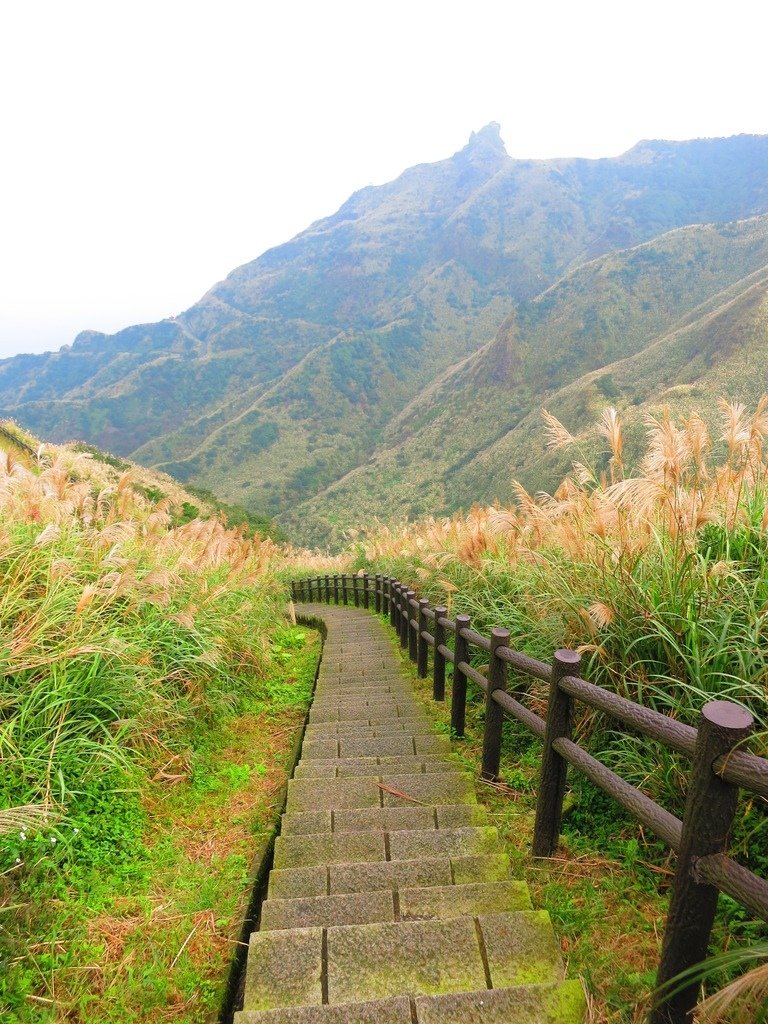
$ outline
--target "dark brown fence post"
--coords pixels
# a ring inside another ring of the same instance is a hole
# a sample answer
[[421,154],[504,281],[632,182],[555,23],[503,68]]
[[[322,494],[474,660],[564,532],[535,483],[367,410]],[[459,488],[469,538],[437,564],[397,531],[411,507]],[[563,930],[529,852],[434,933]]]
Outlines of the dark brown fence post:
[[334,597],[334,601],[337,606],[339,603],[339,579],[338,575],[334,574],[333,581]]
[[352,585],[354,605],[356,608],[360,607],[359,578],[357,574],[354,574],[352,578]]
[[447,615],[447,607],[439,606],[434,609],[435,616],[434,625],[433,677],[433,699],[443,701],[445,697],[445,667],[446,661],[444,656],[439,650],[440,645],[445,646],[446,635],[444,626],[440,624],[439,619]]
[[405,603],[406,607],[406,623],[408,642],[408,648],[410,660],[414,662],[417,660],[417,627],[413,627],[413,617],[415,613],[412,607],[411,603],[416,597],[415,591],[411,590],[407,590]]
[[408,623],[406,611],[407,611],[407,587],[400,583],[397,588],[398,598],[398,625],[401,648],[408,650]]
[[467,682],[467,678],[459,668],[459,662],[468,662],[468,643],[461,635],[461,630],[470,628],[470,615],[461,614],[456,616],[455,623],[456,630],[455,635],[451,715],[451,729],[457,737],[464,737]]
[[506,690],[507,666],[496,653],[497,648],[507,646],[510,634],[509,630],[496,627],[491,630],[491,645],[486,698],[482,764],[481,777],[493,781],[498,778],[501,752],[502,732],[504,715],[502,707],[493,699],[493,691],[498,690]]
[[364,572],[362,577],[363,585],[363,605],[366,610],[368,610],[370,606],[369,577],[368,573]]
[[399,638],[401,632],[401,622],[399,616],[399,591],[400,583],[391,577],[389,583],[390,607],[390,624],[396,630]]
[[573,721],[573,699],[560,689],[559,681],[566,676],[579,676],[581,657],[577,652],[565,648],[555,652],[552,664],[546,728],[537,802],[533,842],[533,855],[540,857],[550,857],[554,851],[559,839],[568,763],[553,749],[553,742],[562,737],[570,739]]
[[426,678],[428,673],[428,656],[429,646],[427,641],[423,634],[427,629],[427,619],[425,613],[425,609],[429,607],[429,601],[426,599],[419,599],[418,622],[418,646],[417,673],[419,678]]
[[374,609],[377,614],[382,613],[382,604],[383,578],[381,574],[376,574],[374,578]]
[[348,601],[347,578],[347,574],[341,574],[341,589],[343,605],[347,607]]
[[382,613],[388,617],[390,616],[391,596],[391,577],[386,576],[382,576]]
[[325,597],[326,603],[330,604],[331,600],[331,586],[330,575],[325,575]]
[[409,650],[409,633],[408,610],[408,589],[406,585],[402,585],[400,591],[400,615],[401,645],[405,650]]
[[[725,781],[714,773],[712,767],[715,761],[730,751],[751,733],[753,718],[745,709],[726,701],[711,701],[702,708],[691,776],[683,821],[682,835],[657,979],[657,989],[705,958],[719,893],[717,887],[695,882],[693,871],[696,860],[726,850],[729,831],[736,811],[738,787]],[[695,981],[668,998],[661,993],[650,1017],[651,1024],[688,1024],[690,1011],[695,1007],[700,983]]]

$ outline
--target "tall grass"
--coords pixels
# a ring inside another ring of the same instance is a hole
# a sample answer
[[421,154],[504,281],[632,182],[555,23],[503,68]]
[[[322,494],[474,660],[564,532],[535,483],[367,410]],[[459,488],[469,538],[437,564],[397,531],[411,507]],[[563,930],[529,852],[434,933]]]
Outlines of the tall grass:
[[[695,726],[703,704],[714,698],[732,700],[751,710],[758,730],[750,745],[756,753],[768,753],[768,396],[750,413],[739,402],[720,402],[721,429],[712,433],[698,413],[676,421],[667,413],[647,421],[646,449],[636,466],[627,466],[621,420],[615,409],[607,409],[594,430],[606,445],[604,453],[591,463],[584,452],[595,448],[591,438],[574,436],[554,416],[544,413],[549,445],[573,452],[572,470],[554,494],[529,494],[518,484],[512,507],[474,507],[466,514],[391,527],[374,525],[356,546],[356,567],[389,574],[416,585],[422,594],[472,616],[476,629],[502,624],[511,630],[511,645],[547,662],[556,648],[570,646],[582,652],[585,678]],[[576,726],[580,740],[624,777],[680,815],[690,766],[682,758],[585,710]],[[764,800],[743,801],[731,841],[739,858],[764,877],[768,874],[768,817]],[[702,1020],[744,1022],[765,999],[765,967],[702,1006]],[[765,931],[744,921],[734,903],[733,915],[743,938],[765,937]],[[533,685],[532,698],[543,708],[547,693]]]
[[0,452],[0,958],[11,968],[0,972],[0,1011],[12,1020],[34,1016],[35,973],[51,972],[68,957],[66,941],[46,947],[60,929],[61,916],[78,893],[88,893],[91,909],[97,908],[105,877],[128,878],[142,872],[144,811],[139,796],[148,779],[179,778],[199,737],[236,710],[269,701],[270,640],[282,617],[284,589],[274,572],[280,553],[273,541],[247,538],[218,519],[183,521],[188,494],[165,479],[158,489],[143,470],[117,468],[67,446],[30,446],[30,450]]
[[550,445],[576,449],[573,470],[553,495],[530,495],[518,485],[515,507],[476,507],[463,516],[371,530],[359,547],[358,565],[394,572],[421,585],[423,591],[471,613],[481,626],[505,623],[519,646],[542,658],[567,643],[584,653],[591,678],[645,704],[694,722],[702,703],[717,695],[748,705],[762,730],[768,728],[768,645],[764,640],[768,609],[768,511],[765,437],[768,430],[767,399],[751,415],[739,404],[722,402],[723,431],[714,441],[702,418],[694,413],[677,425],[668,414],[648,421],[647,449],[634,475],[624,466],[622,427],[615,409],[607,410],[596,430],[608,443],[603,473],[587,463],[577,439],[551,415],[545,414]]

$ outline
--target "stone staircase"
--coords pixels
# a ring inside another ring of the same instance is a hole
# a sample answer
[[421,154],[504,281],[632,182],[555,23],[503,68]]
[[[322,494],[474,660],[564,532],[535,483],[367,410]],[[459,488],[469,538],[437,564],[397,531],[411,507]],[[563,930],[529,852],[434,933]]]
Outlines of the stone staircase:
[[324,619],[328,634],[300,760],[291,783],[259,927],[250,940],[243,1010],[235,1015],[236,1024],[529,1024],[582,1024],[585,1008],[580,983],[564,980],[559,950],[546,912],[532,910],[526,883],[510,879],[510,867],[498,835],[476,801],[473,784],[451,754],[448,738],[435,734],[425,713],[418,707],[383,624],[368,611],[305,604],[303,614]]

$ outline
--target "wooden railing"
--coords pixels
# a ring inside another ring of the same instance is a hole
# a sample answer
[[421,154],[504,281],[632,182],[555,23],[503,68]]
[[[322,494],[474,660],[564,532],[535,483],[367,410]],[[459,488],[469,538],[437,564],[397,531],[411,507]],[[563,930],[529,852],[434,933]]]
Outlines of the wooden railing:
[[[449,618],[445,607],[435,606],[392,577],[363,575],[330,575],[292,582],[292,599],[368,607],[387,617],[422,678],[428,677],[430,649],[432,653],[433,699],[445,700],[446,663],[452,664],[451,727],[456,737],[464,736],[467,684],[476,684],[486,695],[481,774],[492,781],[499,776],[503,716],[515,718],[544,743],[533,840],[534,856],[551,856],[559,840],[568,764],[575,768],[610,795],[677,853],[677,863],[657,978],[658,997],[650,1016],[650,1024],[688,1024],[699,993],[697,981],[675,991],[668,982],[706,957],[719,892],[725,893],[768,922],[768,883],[727,856],[728,835],[735,814],[740,788],[768,799],[768,761],[740,750],[753,728],[752,715],[738,704],[712,700],[702,708],[698,730],[584,680],[580,675],[580,654],[570,650],[555,650],[551,666],[509,648],[509,630],[494,627],[487,638],[471,628],[468,614]],[[685,812],[682,821],[621,778],[571,739],[576,700],[692,759]],[[546,720],[524,706],[525,676],[550,684]],[[489,655],[487,675],[469,664],[473,647]],[[509,667],[516,673],[510,681]]]

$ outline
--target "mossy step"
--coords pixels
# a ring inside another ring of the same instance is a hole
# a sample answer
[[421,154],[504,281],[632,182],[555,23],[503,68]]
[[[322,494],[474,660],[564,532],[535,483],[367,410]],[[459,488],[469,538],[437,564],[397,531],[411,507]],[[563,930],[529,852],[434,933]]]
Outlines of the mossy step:
[[421,857],[450,856],[489,855],[500,849],[499,831],[489,826],[469,826],[456,828],[380,831],[364,831],[302,835],[281,835],[276,838],[274,853],[274,868],[304,867],[323,864],[410,860]]
[[377,1000],[344,1004],[286,1008],[264,1011],[247,1010],[236,1013],[234,1017],[234,1024],[412,1024],[411,1003],[409,997],[400,997],[392,999]]
[[346,722],[316,723],[309,724],[305,731],[305,739],[326,739],[334,737],[351,736],[362,738],[373,738],[378,736],[396,734],[406,732],[411,735],[435,735],[434,725],[425,718],[413,718],[398,718],[385,722],[371,725],[369,720]]
[[427,806],[377,807],[347,810],[286,813],[281,817],[281,835],[305,835],[331,832],[386,831],[405,829],[421,829],[487,825],[487,812],[481,805],[469,804]]
[[344,701],[319,701],[311,707],[308,720],[311,724],[338,721],[358,721],[362,719],[373,721],[391,721],[399,717],[410,718],[414,715],[415,706],[408,703],[392,704],[358,701],[354,702]]
[[419,996],[413,1002],[415,1017],[411,1014],[411,1000],[405,996],[362,1002],[261,1011],[241,1011],[234,1016],[235,1024],[415,1024],[466,1024],[582,1024],[586,1014],[586,1001],[579,981],[564,981],[551,983],[437,996]]
[[[523,985],[470,993],[460,993],[442,996],[417,997],[414,1001],[416,1024],[584,1024],[587,1007],[583,988],[579,980]],[[295,1018],[290,1024],[332,1024],[321,1017],[311,1019]],[[347,1017],[339,1018],[338,1024],[355,1021],[356,1016],[352,1013]],[[260,1022],[246,1020],[237,1024],[260,1024]],[[285,1018],[285,1024],[289,1024],[290,1018]],[[274,1024],[283,1024],[275,1018]],[[382,1016],[387,1011],[382,1006]]]
[[301,760],[307,759],[354,758],[358,757],[415,755],[427,753],[451,753],[450,740],[444,735],[424,734],[412,735],[405,731],[374,737],[348,735],[332,736],[328,738],[309,738],[304,740],[301,750]]
[[353,734],[358,731],[375,730],[403,731],[413,726],[421,728],[426,727],[431,732],[435,731],[435,724],[424,715],[416,713],[409,717],[382,718],[378,716],[374,719],[367,717],[351,720],[311,723],[307,725],[306,734],[308,738],[323,732],[340,735],[344,733]]
[[456,772],[437,772],[425,774],[391,774],[383,769],[381,773],[370,777],[336,778],[322,779],[294,778],[289,781],[286,809],[290,812],[383,806],[402,806],[410,804],[449,804],[477,802],[472,779],[464,774]]
[[446,774],[452,772],[467,774],[459,759],[450,754],[425,754],[416,755],[382,755],[378,757],[332,758],[312,758],[299,762],[294,771],[294,779],[323,779],[344,778],[364,776],[377,777],[382,773],[403,775],[408,774],[441,773]]
[[243,1009],[271,1009],[284,1006],[321,1005],[326,992],[329,1005],[407,995],[440,995],[561,980],[563,969],[547,912],[518,911],[438,920],[405,921],[255,932],[251,937]]
[[313,927],[325,927],[406,920],[433,920],[505,911],[532,910],[530,896],[526,882],[509,881],[409,888],[400,888],[396,895],[394,890],[376,890],[359,893],[296,897],[291,899],[268,899],[262,905],[260,928],[263,931]]
[[415,860],[347,863],[272,870],[269,877],[268,899],[282,899],[406,888],[415,888],[507,880],[510,875],[510,862],[506,853],[489,855],[421,857]]
[[[399,717],[406,718],[412,717],[415,709],[415,705],[405,701],[393,702],[377,701],[373,699],[353,701],[346,699],[320,699],[313,705],[309,718],[309,722],[330,721],[347,721],[358,720],[362,718],[376,718],[390,721]],[[325,714],[334,717],[324,718]]]
[[261,931],[266,931],[313,927],[325,927],[378,922],[392,922],[396,919],[395,910],[394,892],[390,890],[377,890],[361,893],[318,896],[289,899],[268,899],[262,904],[260,926]]

